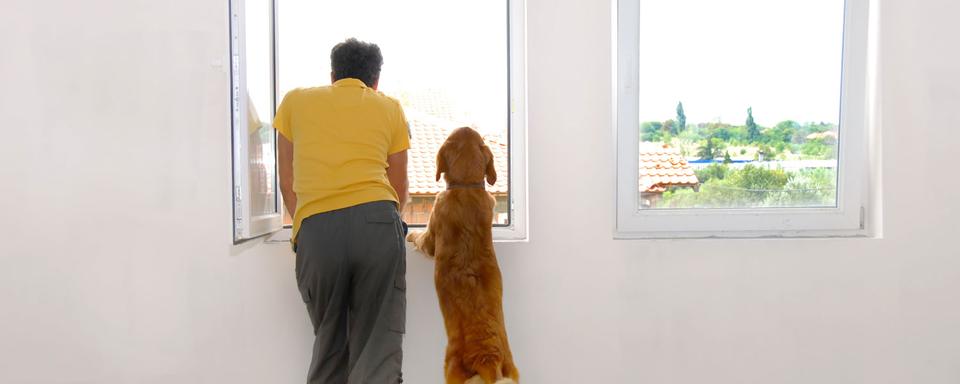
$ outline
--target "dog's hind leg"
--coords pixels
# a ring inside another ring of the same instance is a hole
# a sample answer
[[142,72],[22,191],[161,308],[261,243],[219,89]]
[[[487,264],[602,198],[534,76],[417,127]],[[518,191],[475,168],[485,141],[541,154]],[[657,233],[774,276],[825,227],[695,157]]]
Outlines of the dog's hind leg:
[[503,382],[502,363],[501,357],[498,355],[484,355],[477,358],[473,365],[478,375],[482,377],[485,384],[496,384],[512,383],[512,380]]
[[[446,384],[457,384],[468,383],[473,384],[471,376],[476,377],[472,372],[468,372],[464,367],[462,360],[457,356],[456,351],[450,350],[449,345],[444,369]],[[484,384],[481,380],[478,384]]]
[[[513,362],[508,359],[507,361],[504,361],[502,370],[503,372],[503,376],[508,379],[503,379],[505,380],[510,379],[510,381],[504,381],[503,384],[510,383],[514,383],[519,381],[519,373],[517,367],[513,363]],[[497,384],[501,384],[499,381]]]

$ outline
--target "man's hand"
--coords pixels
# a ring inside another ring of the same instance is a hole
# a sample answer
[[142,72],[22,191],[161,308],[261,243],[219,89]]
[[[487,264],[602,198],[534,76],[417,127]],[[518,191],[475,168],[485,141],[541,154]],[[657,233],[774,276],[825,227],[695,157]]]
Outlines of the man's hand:
[[294,176],[292,164],[293,162],[293,154],[294,150],[293,143],[281,134],[277,134],[278,148],[278,158],[279,178],[280,188],[284,204],[291,218],[293,218],[297,204],[297,197],[293,189],[294,181]]
[[387,157],[388,168],[386,169],[389,182],[396,192],[398,197],[398,212],[402,213],[409,198],[408,191],[408,183],[407,166],[408,160],[407,149],[399,152],[392,154]]

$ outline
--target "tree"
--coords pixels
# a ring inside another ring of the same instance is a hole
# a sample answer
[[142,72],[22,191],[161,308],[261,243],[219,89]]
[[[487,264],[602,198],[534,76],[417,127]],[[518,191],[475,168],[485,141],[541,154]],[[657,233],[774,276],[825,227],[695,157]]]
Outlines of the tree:
[[683,132],[686,128],[686,118],[682,102],[678,102],[676,111],[677,115],[676,122],[677,134]]
[[[781,169],[768,169],[747,164],[739,170],[728,169],[726,165],[714,165],[696,173],[701,183],[698,193],[691,189],[683,188],[665,192],[661,206],[679,208],[722,208],[733,207],[737,208],[770,206],[777,203],[785,195],[794,194],[798,191],[783,191],[791,178],[791,174]],[[817,179],[828,181],[825,176]],[[804,196],[803,199],[809,200],[812,198]]]
[[755,122],[752,113],[752,106],[747,109],[748,115],[746,122],[746,127],[748,131],[748,139],[751,141],[755,141],[759,140],[761,136],[759,128]]
[[714,139],[708,138],[701,142],[698,150],[697,155],[700,160],[712,160],[715,158],[715,154]]
[[663,139],[662,130],[662,122],[651,121],[642,123],[640,128],[641,134],[641,141],[649,142],[656,141],[660,141]]
[[699,151],[698,149],[697,156],[702,160],[712,160],[720,156],[726,149],[726,145],[720,138],[711,137],[701,141]]
[[715,163],[709,165],[706,167],[699,170],[694,170],[699,182],[702,184],[706,183],[712,179],[716,179],[721,180],[725,178],[727,174],[731,172],[731,169],[725,164],[719,164]]
[[667,119],[669,120],[664,121],[662,125],[662,129],[664,134],[664,136],[673,135],[677,135],[677,130],[676,125],[677,125],[675,121],[671,119]]

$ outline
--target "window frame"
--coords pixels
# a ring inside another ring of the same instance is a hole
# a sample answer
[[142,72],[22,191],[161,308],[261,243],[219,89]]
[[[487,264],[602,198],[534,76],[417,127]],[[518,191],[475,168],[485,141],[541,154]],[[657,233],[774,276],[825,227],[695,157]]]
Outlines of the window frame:
[[[283,210],[279,189],[278,171],[274,161],[274,204],[276,211],[268,214],[252,215],[250,180],[249,138],[246,118],[250,100],[244,93],[247,88],[246,37],[246,0],[230,0],[228,4],[229,10],[230,47],[231,119],[232,188],[233,225],[233,240],[234,244],[271,234],[282,229]],[[270,63],[270,70],[272,86],[270,98],[273,110],[261,111],[267,118],[266,123],[271,124],[276,108],[276,1],[272,0],[269,18],[270,48],[273,58]],[[276,132],[273,132],[274,140],[272,156],[277,157]]]
[[507,0],[508,31],[507,35],[508,63],[509,67],[507,77],[509,90],[508,101],[508,114],[509,122],[507,135],[508,139],[509,166],[508,173],[509,180],[508,197],[510,204],[510,214],[509,226],[493,226],[493,241],[505,242],[528,241],[527,178],[527,153],[526,149],[527,139],[527,92],[526,59],[526,0]]
[[841,85],[841,108],[838,148],[837,206],[833,207],[800,208],[684,209],[641,209],[639,205],[639,98],[638,83],[640,54],[639,37],[640,0],[612,0],[613,69],[612,73],[613,123],[616,171],[614,237],[620,239],[675,238],[719,238],[865,236],[870,234],[866,218],[868,206],[869,168],[868,160],[869,118],[867,111],[868,101],[868,34],[869,0],[845,0]]
[[[527,173],[527,106],[526,45],[526,0],[506,0],[508,65],[507,77],[508,87],[508,126],[507,135],[509,159],[508,164],[508,199],[510,203],[510,217],[509,224],[492,226],[493,238],[495,242],[528,242]],[[268,241],[286,243],[290,238],[292,230],[291,225],[284,225],[282,229],[270,237]],[[274,47],[278,46],[278,36],[276,22],[277,4],[274,0]],[[276,88],[278,61],[278,50],[274,48],[273,73]],[[280,195],[281,216],[286,210]],[[275,90],[274,103],[276,108],[278,95]]]

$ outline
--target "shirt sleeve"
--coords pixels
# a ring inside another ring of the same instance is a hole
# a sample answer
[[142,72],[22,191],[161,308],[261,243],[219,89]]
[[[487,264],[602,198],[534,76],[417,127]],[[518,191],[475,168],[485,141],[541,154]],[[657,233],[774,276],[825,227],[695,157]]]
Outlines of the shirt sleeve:
[[296,90],[292,90],[285,95],[283,100],[278,107],[273,123],[273,127],[283,136],[289,141],[293,141],[292,130],[290,126],[290,113],[293,95]]
[[388,154],[394,154],[410,148],[410,128],[402,108],[398,102],[397,107],[398,118],[393,129],[393,134]]

